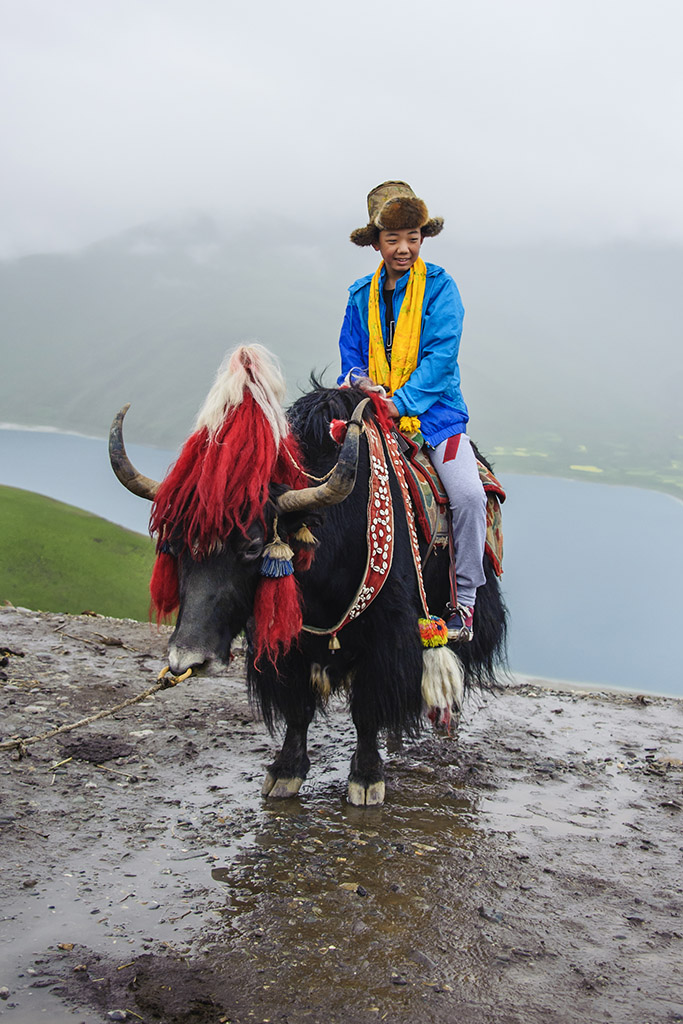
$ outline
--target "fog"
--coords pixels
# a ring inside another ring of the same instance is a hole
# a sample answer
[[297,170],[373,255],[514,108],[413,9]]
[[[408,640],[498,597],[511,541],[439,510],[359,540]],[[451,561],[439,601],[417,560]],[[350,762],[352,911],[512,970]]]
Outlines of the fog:
[[584,464],[614,482],[634,482],[683,494],[682,355],[679,297],[683,260],[683,135],[680,131],[682,7],[673,0],[531,0],[414,4],[353,0],[336,7],[311,2],[240,4],[227,0],[148,0],[4,0],[0,7],[0,127],[4,143],[0,197],[0,300],[3,306],[0,420],[104,434],[114,408],[132,399],[131,436],[168,446],[186,433],[225,349],[245,340],[262,340],[282,359],[294,397],[314,367],[336,377],[336,342],[348,284],[377,265],[375,254],[349,245],[348,234],[366,222],[367,190],[386,178],[404,178],[446,224],[442,235],[425,243],[424,258],[446,266],[460,285],[467,313],[460,361],[475,434],[503,458],[502,467],[571,475]]
[[364,223],[366,191],[387,177],[405,178],[463,241],[508,245],[551,240],[596,244],[625,239],[683,241],[680,39],[683,10],[676,0],[543,0],[440,2],[421,9],[404,1],[351,0],[336,6],[303,0],[246,5],[228,0],[82,0],[4,0],[0,8],[0,127],[4,143],[0,257],[73,249],[143,222],[200,211],[241,223],[284,215],[303,225],[345,224],[348,231]]

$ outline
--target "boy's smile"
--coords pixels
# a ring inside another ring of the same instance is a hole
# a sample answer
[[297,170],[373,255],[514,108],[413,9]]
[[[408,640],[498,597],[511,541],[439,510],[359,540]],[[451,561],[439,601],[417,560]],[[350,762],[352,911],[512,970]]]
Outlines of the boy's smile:
[[386,266],[386,283],[389,288],[393,289],[398,279],[411,268],[420,255],[420,249],[422,242],[422,234],[420,228],[395,230],[381,230],[379,234],[379,241],[373,244],[374,249],[380,252]]

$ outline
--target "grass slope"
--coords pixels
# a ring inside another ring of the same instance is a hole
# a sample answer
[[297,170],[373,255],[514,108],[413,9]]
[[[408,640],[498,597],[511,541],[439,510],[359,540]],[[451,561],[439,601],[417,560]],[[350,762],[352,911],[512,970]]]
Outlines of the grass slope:
[[149,611],[149,583],[154,557],[152,540],[108,522],[92,514],[34,493],[0,485],[0,600],[37,610],[78,614],[88,610],[109,616],[147,621]]

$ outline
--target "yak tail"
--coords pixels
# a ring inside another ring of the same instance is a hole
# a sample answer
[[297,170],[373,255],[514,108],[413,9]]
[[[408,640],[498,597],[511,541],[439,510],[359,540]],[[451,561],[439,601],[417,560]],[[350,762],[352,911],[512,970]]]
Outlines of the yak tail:
[[239,346],[226,356],[218,370],[215,380],[197,416],[195,431],[206,427],[210,435],[214,436],[221,428],[228,414],[242,402],[245,390],[249,390],[270,425],[277,449],[289,430],[282,404],[285,398],[286,387],[283,375],[276,358],[261,344]]
[[441,722],[450,728],[451,713],[454,708],[458,711],[462,708],[464,693],[464,672],[462,664],[456,654],[446,646],[423,649],[422,694],[426,713],[435,726]]

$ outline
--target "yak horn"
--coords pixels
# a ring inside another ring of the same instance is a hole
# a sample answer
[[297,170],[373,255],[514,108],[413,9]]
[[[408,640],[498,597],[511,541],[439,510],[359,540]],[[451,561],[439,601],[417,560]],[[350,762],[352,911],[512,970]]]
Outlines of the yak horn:
[[340,503],[352,492],[355,483],[359,450],[359,438],[362,427],[362,416],[369,399],[363,399],[356,407],[348,423],[346,436],[336,465],[329,479],[318,486],[296,490],[288,490],[277,499],[278,511],[282,513],[310,510]]
[[132,493],[143,498],[153,501],[160,486],[158,482],[139,473],[132,464],[127,455],[123,439],[123,420],[130,406],[128,402],[118,413],[113,420],[109,437],[109,455],[112,468],[119,481]]

